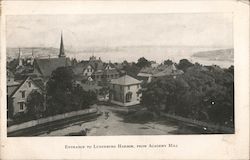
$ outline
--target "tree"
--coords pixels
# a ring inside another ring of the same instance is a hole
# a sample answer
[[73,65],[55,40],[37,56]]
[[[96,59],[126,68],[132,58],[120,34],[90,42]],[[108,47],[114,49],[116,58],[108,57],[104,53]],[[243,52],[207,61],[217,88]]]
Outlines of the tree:
[[150,60],[149,62],[146,58],[142,57],[140,58],[139,58],[137,63],[135,64],[140,68],[147,67],[151,66]]
[[128,60],[125,60],[121,63],[125,66],[130,64],[126,61]]
[[96,102],[96,94],[93,92],[88,92],[84,91],[80,85],[75,85],[73,78],[73,73],[70,67],[60,67],[53,71],[50,79],[47,83],[46,89],[47,93],[47,103],[48,105],[47,110],[47,114],[52,114],[52,115],[78,110],[86,108],[90,105]]
[[73,73],[71,69],[67,67],[60,67],[53,71],[50,79],[47,83],[46,89],[47,91],[47,102],[49,106],[48,109],[49,113],[55,114],[70,111],[71,99],[73,87]]
[[180,75],[175,78],[171,77],[164,77],[158,78],[150,83],[146,84],[144,90],[142,90],[142,105],[146,106],[149,110],[157,113],[161,112],[165,112],[207,122],[211,122],[217,124],[224,125],[232,127],[234,126],[234,81],[233,68],[231,67],[228,69],[224,70],[217,66],[215,68],[211,65],[209,70],[200,65],[195,65],[197,66],[188,67],[184,74]]
[[89,107],[89,105],[91,105],[95,103],[96,103],[97,99],[97,97],[96,93],[92,91],[87,91],[89,92],[84,91],[82,87],[78,86],[74,87],[74,89],[72,93],[71,100],[72,104],[71,102],[71,110],[76,110],[85,109]]
[[7,67],[13,72],[17,71],[16,70],[17,65],[18,67],[19,61],[18,59],[14,59],[9,62],[7,62]]
[[190,67],[194,65],[186,59],[182,59],[179,61],[179,65],[178,63],[177,68],[184,71],[184,72]]
[[42,117],[43,112],[45,111],[44,106],[44,96],[42,94],[35,90],[34,90],[28,95],[27,100],[27,113],[26,113],[31,119],[35,118],[39,118]]
[[109,93],[110,92],[108,87],[102,87],[100,90],[100,95],[102,95],[104,99],[105,101],[106,99],[106,98]]
[[140,68],[133,62],[130,66],[129,64],[124,66],[123,68],[126,73],[127,74],[131,76],[136,78],[138,73],[139,73],[141,68]]
[[172,61],[168,59],[169,60],[164,60],[163,64],[169,66],[173,64],[173,62]]

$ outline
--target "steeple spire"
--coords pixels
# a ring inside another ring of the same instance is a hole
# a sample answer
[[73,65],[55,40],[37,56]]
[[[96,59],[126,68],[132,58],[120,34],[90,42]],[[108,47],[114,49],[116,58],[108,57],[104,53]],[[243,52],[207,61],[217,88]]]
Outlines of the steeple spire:
[[22,66],[23,65],[22,61],[23,63],[22,57],[22,53],[20,47],[19,49],[19,53],[18,58],[19,62],[19,66]]
[[61,37],[60,48],[59,59],[61,57],[65,57],[64,47],[63,42],[63,35],[61,31]]

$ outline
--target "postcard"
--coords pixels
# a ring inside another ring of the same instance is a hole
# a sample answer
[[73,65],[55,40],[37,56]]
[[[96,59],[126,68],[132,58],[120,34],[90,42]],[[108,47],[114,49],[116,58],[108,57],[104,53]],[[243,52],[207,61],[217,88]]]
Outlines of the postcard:
[[8,159],[249,159],[249,13],[249,3],[237,1],[174,1],[3,1],[1,16],[1,159]]

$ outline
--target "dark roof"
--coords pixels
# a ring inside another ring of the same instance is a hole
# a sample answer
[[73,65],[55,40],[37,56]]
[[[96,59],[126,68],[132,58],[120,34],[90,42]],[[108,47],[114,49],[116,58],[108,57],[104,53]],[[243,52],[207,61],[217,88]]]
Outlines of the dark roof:
[[115,65],[109,62],[110,63],[105,63],[103,68],[105,69],[108,65],[112,68],[115,68]]
[[142,82],[128,75],[125,75],[121,77],[116,79],[112,79],[110,83],[112,84],[125,85],[139,84]]
[[36,79],[32,78],[31,78],[36,85],[41,89],[44,91],[45,89],[45,87],[43,79],[37,78]]
[[7,86],[7,93],[8,97],[11,95],[13,95],[13,91],[14,93],[19,86],[19,84],[15,85],[13,85]]
[[87,61],[82,61],[84,62],[79,63],[73,67],[72,68],[74,74],[77,75],[84,73],[82,72],[90,65],[94,70],[94,66]]
[[153,77],[159,77],[166,76],[175,75],[179,75],[185,73],[181,70],[177,70],[174,64],[173,65],[169,65],[166,69],[160,72],[153,75]]
[[154,74],[160,72],[160,70],[156,68],[150,67],[145,67],[141,69],[139,73],[141,73]]
[[92,61],[89,61],[89,63],[93,66],[96,71],[99,70],[103,70],[104,68],[104,63],[100,60],[96,60]]
[[47,77],[51,76],[51,73],[58,68],[61,67],[71,66],[71,63],[69,58],[68,58],[60,57],[62,58],[57,58],[41,59],[35,59],[36,67],[37,65],[39,72],[43,75],[41,76]]

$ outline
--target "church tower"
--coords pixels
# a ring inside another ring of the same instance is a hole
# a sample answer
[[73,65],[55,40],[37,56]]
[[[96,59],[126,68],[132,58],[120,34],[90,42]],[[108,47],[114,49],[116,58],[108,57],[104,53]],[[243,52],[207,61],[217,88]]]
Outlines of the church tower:
[[18,66],[21,66],[19,67],[23,66],[22,53],[21,49],[19,47],[19,53],[18,58],[19,62]]
[[67,57],[65,55],[63,41],[63,36],[61,32],[61,38],[60,47],[60,51],[58,56],[59,58],[63,57]]

